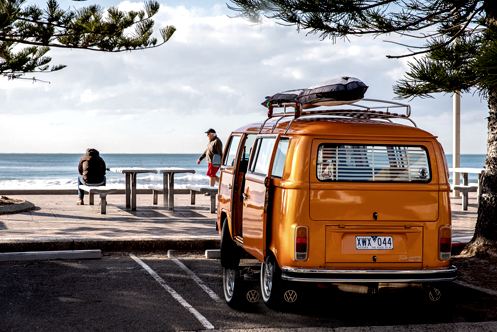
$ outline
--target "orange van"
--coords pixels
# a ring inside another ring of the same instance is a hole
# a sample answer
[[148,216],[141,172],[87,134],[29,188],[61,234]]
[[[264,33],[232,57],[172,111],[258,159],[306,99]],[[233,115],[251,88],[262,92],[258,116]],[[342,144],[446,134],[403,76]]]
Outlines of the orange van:
[[[247,297],[257,300],[244,286],[250,276],[260,275],[260,290],[264,303],[271,308],[299,299],[299,286],[313,284],[325,285],[347,291],[374,292],[385,287],[404,287],[418,286],[426,290],[432,302],[442,299],[441,285],[456,279],[456,267],[450,266],[451,250],[451,215],[449,197],[448,169],[442,146],[432,134],[418,128],[410,118],[410,105],[391,102],[363,99],[360,103],[314,110],[303,110],[297,105],[273,105],[268,119],[244,126],[232,132],[226,146],[222,162],[218,200],[217,228],[221,236],[221,258],[225,299],[230,306],[237,306]],[[261,262],[260,268],[240,266],[241,256],[248,256]]]

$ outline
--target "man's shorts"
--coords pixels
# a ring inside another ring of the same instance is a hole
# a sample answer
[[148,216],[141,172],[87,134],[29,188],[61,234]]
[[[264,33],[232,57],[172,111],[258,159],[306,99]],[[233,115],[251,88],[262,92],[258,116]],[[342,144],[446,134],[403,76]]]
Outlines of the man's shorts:
[[212,163],[208,163],[208,170],[206,174],[207,176],[212,177],[216,177],[216,174],[219,168],[220,167],[213,166]]

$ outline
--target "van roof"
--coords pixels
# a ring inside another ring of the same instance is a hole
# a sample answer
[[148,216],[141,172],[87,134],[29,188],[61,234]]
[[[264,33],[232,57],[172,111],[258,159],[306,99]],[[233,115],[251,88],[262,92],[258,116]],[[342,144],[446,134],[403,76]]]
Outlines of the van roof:
[[[265,122],[262,121],[246,125],[234,131],[237,132],[248,132],[266,134],[280,134],[295,135],[344,136],[358,137],[359,136],[407,137],[416,138],[436,138],[435,136],[419,128],[396,123],[376,120],[351,118],[324,117],[304,117],[292,120],[292,118],[284,118],[277,122],[280,117],[275,117]],[[264,127],[261,130],[263,123]]]

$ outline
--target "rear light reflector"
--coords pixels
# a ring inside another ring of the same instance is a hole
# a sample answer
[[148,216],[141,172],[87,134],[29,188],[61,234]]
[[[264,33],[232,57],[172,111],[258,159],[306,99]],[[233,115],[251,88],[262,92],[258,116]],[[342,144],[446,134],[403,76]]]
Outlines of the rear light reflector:
[[308,249],[308,230],[306,226],[297,226],[295,232],[295,259],[298,260],[305,260],[307,259]]
[[439,259],[442,260],[450,260],[451,256],[451,248],[452,244],[451,227],[449,226],[445,226],[440,228],[439,245]]

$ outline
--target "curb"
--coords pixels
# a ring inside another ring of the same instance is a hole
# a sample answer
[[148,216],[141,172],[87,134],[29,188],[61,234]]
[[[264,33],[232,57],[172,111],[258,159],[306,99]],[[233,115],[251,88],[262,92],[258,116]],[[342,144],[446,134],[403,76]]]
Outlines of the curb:
[[80,250],[76,251],[70,250],[68,251],[50,251],[28,252],[20,252],[0,253],[0,262],[11,261],[27,261],[50,260],[70,260],[93,259],[102,259],[102,254],[100,250]]
[[[219,237],[206,237],[202,238],[168,238],[146,239],[120,238],[116,239],[94,238],[64,239],[56,239],[52,238],[31,240],[23,239],[8,239],[0,240],[0,252],[46,251],[69,250],[87,250],[98,249],[105,251],[160,250],[166,251],[169,250],[208,250],[220,248],[220,241]],[[452,249],[452,254],[458,254],[470,240],[458,242]],[[217,253],[212,254],[217,256]]]
[[103,251],[123,251],[146,250],[154,251],[155,250],[165,251],[170,250],[196,250],[219,249],[221,240],[217,237],[205,237],[203,238],[184,238],[128,239],[118,238],[120,239],[92,238],[68,239],[50,239],[28,240],[8,239],[0,241],[0,252],[15,252],[38,251],[82,250],[86,250],[99,249]]

